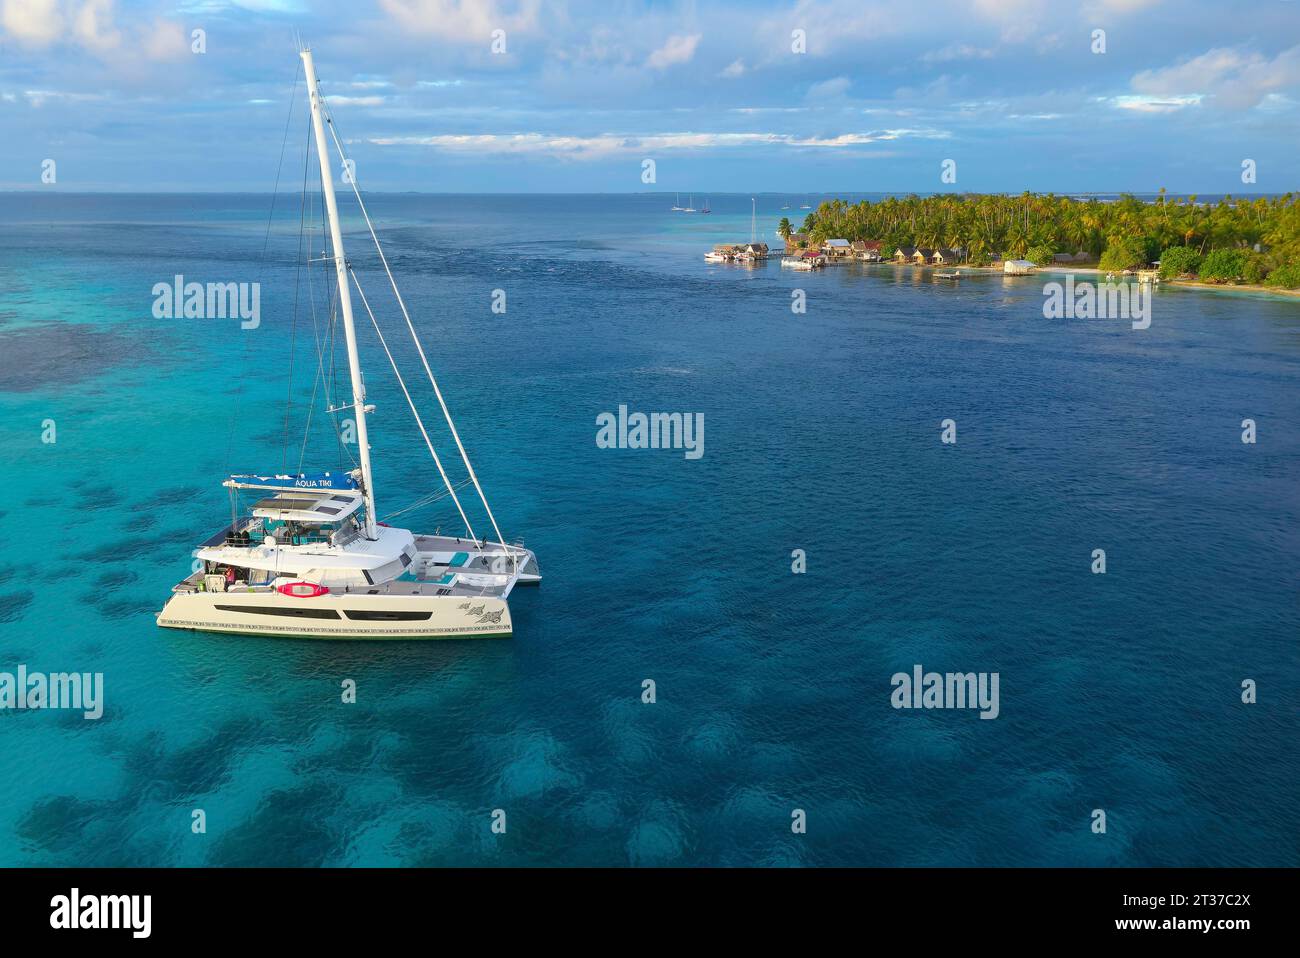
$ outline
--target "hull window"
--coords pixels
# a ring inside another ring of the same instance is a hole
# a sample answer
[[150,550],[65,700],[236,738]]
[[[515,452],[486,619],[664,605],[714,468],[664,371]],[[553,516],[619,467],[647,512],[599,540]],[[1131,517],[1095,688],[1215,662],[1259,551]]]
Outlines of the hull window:
[[333,609],[291,608],[233,605],[215,605],[216,610],[230,612],[316,619],[339,619],[339,613]]
[[428,620],[431,616],[431,611],[375,611],[343,610],[347,619],[365,621],[419,621]]

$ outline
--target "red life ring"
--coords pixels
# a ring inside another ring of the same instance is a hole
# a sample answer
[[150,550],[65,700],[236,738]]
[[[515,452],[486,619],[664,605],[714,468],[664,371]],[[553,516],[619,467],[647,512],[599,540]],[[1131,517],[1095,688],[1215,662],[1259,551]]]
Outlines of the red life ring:
[[283,584],[277,587],[277,591],[287,596],[303,598],[317,597],[329,593],[330,589],[318,584],[300,581]]

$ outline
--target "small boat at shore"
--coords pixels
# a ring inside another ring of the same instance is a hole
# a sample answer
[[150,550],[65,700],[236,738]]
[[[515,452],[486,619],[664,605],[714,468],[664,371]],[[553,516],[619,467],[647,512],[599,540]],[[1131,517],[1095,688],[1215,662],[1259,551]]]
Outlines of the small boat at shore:
[[827,264],[827,257],[815,251],[805,251],[799,254],[783,256],[781,260],[782,267],[803,271],[810,271],[824,268]]
[[933,274],[936,279],[960,279],[960,272],[956,271],[950,271],[946,272],[936,272]]

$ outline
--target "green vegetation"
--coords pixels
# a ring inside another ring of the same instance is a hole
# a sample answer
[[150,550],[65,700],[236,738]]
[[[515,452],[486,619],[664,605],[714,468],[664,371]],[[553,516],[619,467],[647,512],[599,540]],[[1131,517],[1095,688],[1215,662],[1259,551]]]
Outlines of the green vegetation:
[[1140,237],[1120,236],[1110,236],[1098,264],[1101,269],[1109,271],[1120,271],[1140,268],[1146,265],[1148,260],[1145,243]]
[[1269,271],[1266,258],[1262,255],[1252,250],[1245,250],[1245,262],[1242,269],[1241,278],[1245,283],[1255,285],[1261,284]]
[[1292,289],[1300,289],[1300,264],[1289,264],[1277,268],[1268,274],[1265,280],[1266,285]]
[[1025,257],[1038,266],[1047,266],[1053,264],[1055,250],[1051,246],[1040,245],[1031,248]]
[[1216,249],[1206,255],[1197,276],[1202,280],[1210,282],[1226,282],[1240,280],[1245,267],[1246,259],[1244,251],[1236,249]]
[[1163,249],[1160,259],[1160,278],[1165,279],[1175,278],[1179,276],[1195,274],[1199,271],[1202,258],[1195,248],[1184,246],[1174,246]]
[[[1140,267],[1159,257],[1166,277],[1199,272],[1202,278],[1217,282],[1252,281],[1288,288],[1300,288],[1300,195],[1289,193],[1281,197],[1248,199],[1227,197],[1213,204],[1198,203],[1196,197],[1169,198],[1163,189],[1153,203],[1126,194],[1114,202],[1025,193],[1018,196],[966,194],[893,197],[874,203],[850,204],[842,200],[824,202],[806,218],[803,227],[814,247],[832,236],[852,240],[881,239],[886,250],[900,246],[963,247],[972,265],[1001,257],[1039,259],[1044,252],[1085,252],[1109,271]],[[1210,259],[1215,252],[1239,254],[1234,257]],[[1189,250],[1173,253],[1173,263],[1165,267],[1171,250]],[[1265,252],[1252,252],[1257,243]]]

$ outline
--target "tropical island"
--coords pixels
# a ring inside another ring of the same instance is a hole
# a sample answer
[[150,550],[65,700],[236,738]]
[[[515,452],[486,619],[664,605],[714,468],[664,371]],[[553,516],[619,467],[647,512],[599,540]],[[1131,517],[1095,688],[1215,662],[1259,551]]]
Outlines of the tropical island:
[[1300,198],[1293,192],[1278,197],[1238,198],[1227,196],[1214,203],[1199,202],[1196,195],[1170,198],[1162,188],[1152,202],[1127,193],[1114,200],[1025,193],[1019,195],[969,194],[893,197],[877,202],[826,201],[806,217],[799,231],[784,217],[777,228],[789,250],[818,249],[829,243],[875,250],[874,258],[889,260],[898,250],[941,249],[968,266],[986,266],[997,260],[1024,259],[1042,267],[1062,262],[1091,263],[1106,272],[1137,271],[1157,263],[1161,279],[1184,279],[1216,284],[1245,284],[1292,290],[1300,288]]

